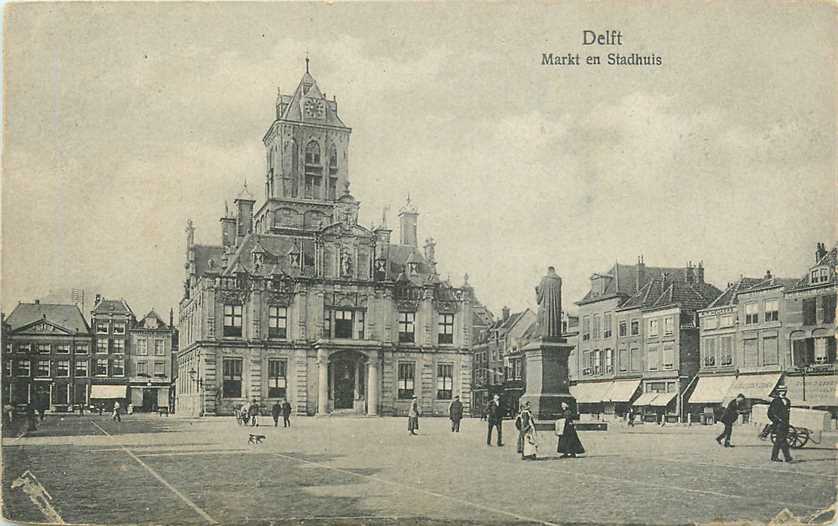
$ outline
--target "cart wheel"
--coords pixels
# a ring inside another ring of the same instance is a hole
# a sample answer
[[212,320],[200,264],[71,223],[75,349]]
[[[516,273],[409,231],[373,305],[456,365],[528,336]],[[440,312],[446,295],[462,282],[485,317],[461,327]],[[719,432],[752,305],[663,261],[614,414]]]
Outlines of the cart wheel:
[[810,438],[810,431],[806,428],[798,429],[795,435],[795,439],[793,444],[791,444],[791,447],[797,449],[804,447]]

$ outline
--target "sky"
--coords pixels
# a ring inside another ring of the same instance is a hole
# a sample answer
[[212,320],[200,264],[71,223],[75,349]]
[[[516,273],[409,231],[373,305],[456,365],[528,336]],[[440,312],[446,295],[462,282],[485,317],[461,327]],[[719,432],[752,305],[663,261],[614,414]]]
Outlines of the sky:
[[[642,254],[648,266],[681,266],[703,260],[707,279],[721,288],[741,275],[797,277],[813,264],[816,242],[836,243],[836,10],[827,2],[647,2],[630,4],[565,2],[559,4],[323,3],[114,3],[14,4],[6,6],[4,33],[4,141],[2,191],[2,309],[7,313],[18,303],[74,288],[86,289],[88,310],[94,294],[125,298],[139,317],[152,307],[162,314],[177,306],[183,292],[186,220],[193,219],[198,243],[220,244],[219,217],[246,180],[259,205],[264,201],[265,156],[261,140],[273,120],[277,88],[291,94],[303,75],[306,52],[321,90],[337,98],[340,117],[352,130],[348,164],[353,194],[361,203],[360,223],[370,225],[388,205],[391,224],[408,194],[419,210],[419,238],[434,237],[441,274],[460,286],[466,273],[480,300],[496,313],[506,304],[514,310],[535,306],[534,287],[551,264],[563,278],[565,306],[585,295],[592,272],[605,272],[616,262],[631,264]],[[661,66],[544,66],[541,53],[610,54],[660,55]],[[623,46],[582,46],[582,31],[621,31]]]

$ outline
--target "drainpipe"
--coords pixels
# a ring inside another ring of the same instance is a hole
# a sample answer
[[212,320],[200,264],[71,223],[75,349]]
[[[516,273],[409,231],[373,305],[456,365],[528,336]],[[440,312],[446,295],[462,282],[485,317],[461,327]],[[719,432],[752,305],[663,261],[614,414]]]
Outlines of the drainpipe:
[[700,377],[696,374],[693,378],[688,384],[679,394],[679,406],[681,410],[681,418],[683,424],[683,414],[685,413],[684,394],[689,391],[690,388],[695,381]]

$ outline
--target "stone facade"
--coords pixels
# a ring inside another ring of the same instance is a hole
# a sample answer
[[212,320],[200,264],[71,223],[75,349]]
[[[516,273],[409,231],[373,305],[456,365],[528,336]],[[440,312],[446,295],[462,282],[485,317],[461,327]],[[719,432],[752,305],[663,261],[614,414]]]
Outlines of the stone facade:
[[267,153],[266,200],[254,213],[255,200],[245,186],[234,201],[234,210],[221,217],[221,244],[197,245],[193,225],[187,225],[186,280],[178,318],[181,349],[177,358],[177,404],[179,414],[229,414],[245,401],[255,401],[265,409],[278,400],[288,399],[298,414],[344,413],[378,415],[405,414],[414,395],[426,414],[445,414],[453,395],[459,395],[468,413],[471,404],[473,305],[474,293],[466,278],[460,288],[439,277],[433,239],[418,247],[418,209],[409,199],[399,213],[401,243],[392,243],[385,210],[379,225],[369,228],[358,225],[359,202],[349,193],[348,146],[351,131],[338,117],[336,101],[327,101],[308,69],[293,95],[278,95],[275,119],[264,138]]

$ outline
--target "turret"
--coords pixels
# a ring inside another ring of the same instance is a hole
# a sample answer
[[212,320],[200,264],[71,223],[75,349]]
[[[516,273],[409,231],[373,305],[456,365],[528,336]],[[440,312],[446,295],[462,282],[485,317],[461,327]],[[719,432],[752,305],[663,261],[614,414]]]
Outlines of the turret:
[[241,191],[234,202],[237,209],[236,226],[236,235],[238,241],[253,232],[253,211],[255,200],[247,187],[246,180]]
[[400,210],[399,214],[400,222],[400,244],[414,247],[418,247],[417,236],[418,211],[415,206],[411,203],[410,196],[408,195],[406,203]]

